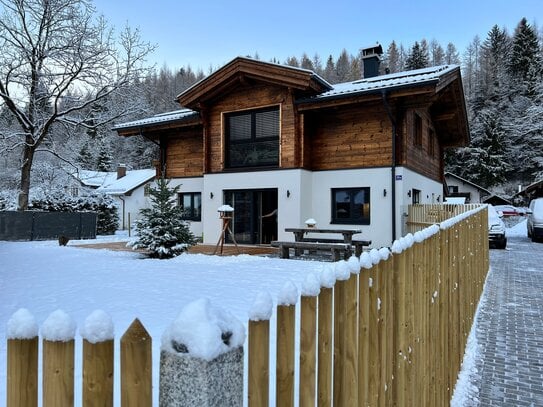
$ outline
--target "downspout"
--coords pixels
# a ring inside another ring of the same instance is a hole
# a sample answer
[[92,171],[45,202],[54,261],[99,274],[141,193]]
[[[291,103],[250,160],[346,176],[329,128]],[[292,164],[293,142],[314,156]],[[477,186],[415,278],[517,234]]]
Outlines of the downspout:
[[396,239],[396,173],[396,132],[397,134],[396,125],[396,121],[393,116],[388,103],[387,98],[387,94],[386,90],[382,90],[382,96],[383,104],[388,116],[391,123],[392,129],[392,147],[391,180],[391,196],[392,202],[391,207],[391,211],[392,229],[391,227],[392,238],[391,243]]
[[122,224],[123,226],[122,230],[125,230],[125,201],[121,195],[118,196],[118,197],[122,202]]

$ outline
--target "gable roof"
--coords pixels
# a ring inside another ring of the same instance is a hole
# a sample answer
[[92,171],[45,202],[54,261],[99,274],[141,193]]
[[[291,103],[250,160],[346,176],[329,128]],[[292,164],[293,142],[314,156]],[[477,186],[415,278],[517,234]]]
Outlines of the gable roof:
[[484,192],[489,195],[493,195],[492,194],[489,190],[478,185],[457,175],[450,172],[445,172],[445,178],[448,177],[454,178],[459,181],[465,184],[467,184],[479,190]]
[[310,70],[256,60],[243,57],[238,57],[187,89],[177,96],[178,101],[183,107],[199,110],[202,104],[223,93],[228,89],[240,83],[252,80],[279,85],[295,89],[306,95],[315,95],[333,89],[331,85],[318,75]]
[[105,172],[85,170],[79,170],[78,174],[73,174],[84,186],[95,187],[98,192],[114,195],[123,195],[128,194],[140,186],[153,179],[156,175],[156,169],[143,169],[141,170],[133,170],[127,171],[125,176],[117,179],[117,172]]

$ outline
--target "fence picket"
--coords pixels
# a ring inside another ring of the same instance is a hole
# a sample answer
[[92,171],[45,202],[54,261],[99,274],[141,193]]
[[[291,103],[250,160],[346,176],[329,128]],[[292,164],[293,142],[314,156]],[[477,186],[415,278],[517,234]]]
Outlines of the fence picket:
[[248,407],[267,407],[269,404],[269,320],[254,321],[250,319],[249,324],[248,344],[249,342],[248,369]]
[[7,344],[7,407],[37,407],[38,403],[38,346],[39,339],[37,337],[30,339],[8,339]]
[[103,342],[93,343],[83,340],[83,407],[108,407],[113,406],[113,389],[114,367],[114,340],[108,340]]
[[126,407],[152,407],[152,339],[144,327],[138,319],[135,319],[121,338],[120,343],[121,365],[121,406]]
[[295,342],[295,305],[279,305],[277,308],[277,337],[276,392],[276,401],[277,405],[288,407],[294,405],[294,364]]
[[75,340],[65,341],[53,341],[43,340],[43,407],[59,407],[57,406],[69,407],[74,405],[74,354]]
[[316,396],[316,352],[317,318],[316,314],[317,308],[317,296],[306,296],[302,295],[301,300],[300,340],[300,348],[299,405],[301,407],[314,407]]
[[318,407],[330,407],[332,400],[332,358],[333,354],[332,339],[333,296],[333,288],[328,288],[322,287],[318,299],[318,359],[317,382],[317,394],[318,392],[317,403]]

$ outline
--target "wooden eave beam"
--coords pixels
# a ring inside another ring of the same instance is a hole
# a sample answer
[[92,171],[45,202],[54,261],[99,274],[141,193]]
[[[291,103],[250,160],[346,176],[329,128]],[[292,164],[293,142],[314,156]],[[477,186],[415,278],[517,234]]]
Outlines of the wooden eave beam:
[[[373,102],[377,100],[382,100],[382,94],[380,90],[376,92],[368,93],[360,95],[332,97],[328,99],[317,99],[297,104],[297,108],[300,112],[304,111],[320,109],[360,103]],[[432,94],[434,90],[434,86],[427,86],[423,87],[419,87],[394,91],[392,91],[387,95],[391,99],[417,95]]]
[[164,124],[151,126],[145,126],[133,127],[126,129],[121,129],[117,130],[118,135],[127,137],[132,136],[139,135],[143,133],[150,137],[150,133],[156,133],[165,131],[169,130],[180,129],[198,126],[202,124],[201,118],[196,119],[198,120],[193,120],[181,123],[172,122]]

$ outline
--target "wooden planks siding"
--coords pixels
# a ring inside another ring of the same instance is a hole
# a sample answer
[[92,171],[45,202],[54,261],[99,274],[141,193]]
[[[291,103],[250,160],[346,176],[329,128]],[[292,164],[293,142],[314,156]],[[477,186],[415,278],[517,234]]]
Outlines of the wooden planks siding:
[[166,158],[166,178],[193,177],[203,176],[203,136],[201,127],[196,127],[176,132],[167,137]]
[[[403,127],[402,131],[404,135],[402,150],[404,152],[401,164],[419,173],[439,182],[441,182],[442,169],[442,150],[430,116],[426,109],[409,109],[404,116]],[[422,139],[420,145],[415,145],[414,126],[415,114],[422,118]],[[433,138],[433,143],[429,140]]]
[[297,133],[293,99],[287,88],[267,85],[255,85],[253,86],[240,88],[226,95],[209,107],[209,111],[208,154],[208,167],[210,172],[220,172],[224,170],[224,142],[223,113],[256,109],[269,106],[280,105],[280,116],[281,120],[280,127],[280,168],[293,168],[297,165],[296,160]]
[[313,170],[325,170],[351,168],[364,168],[386,166],[390,166],[392,158],[392,127],[383,106],[379,104],[367,105],[343,106],[341,110],[318,111],[318,113],[306,114],[305,121],[307,125],[305,131],[304,164]]

